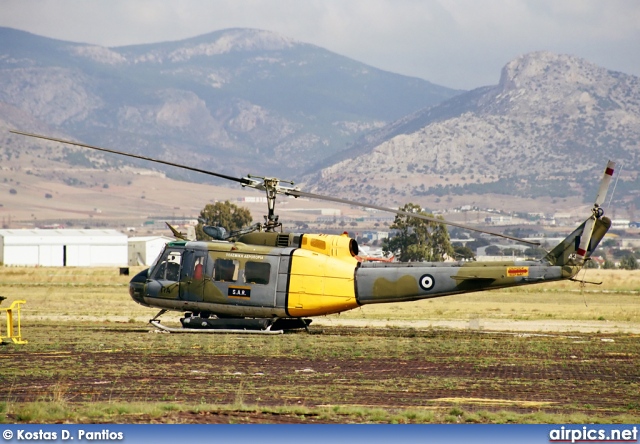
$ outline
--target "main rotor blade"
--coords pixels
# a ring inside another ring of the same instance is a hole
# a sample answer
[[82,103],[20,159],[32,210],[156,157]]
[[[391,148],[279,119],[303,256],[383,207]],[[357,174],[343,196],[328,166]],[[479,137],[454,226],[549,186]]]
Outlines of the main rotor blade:
[[[536,241],[531,241],[495,232],[480,229],[436,218],[375,205],[326,196],[283,187],[279,187],[275,192],[296,197],[305,197],[373,209],[421,219],[444,224],[460,228],[512,240],[518,242],[535,246],[541,245]],[[247,178],[239,178],[180,164],[148,157],[95,146],[57,138],[14,130],[10,130],[11,133],[82,147],[113,154],[116,154],[184,169],[237,182],[243,185],[259,189],[259,184]]]
[[292,190],[290,191],[286,191],[284,194],[296,197],[306,197],[314,199],[323,200],[350,205],[374,209],[381,211],[394,213],[400,215],[418,218],[438,223],[441,223],[460,228],[486,234],[492,235],[539,247],[540,243],[536,241],[531,241],[503,234],[471,227],[437,218],[409,212],[402,211],[376,205],[357,202],[339,198],[332,197],[296,190]]
[[76,142],[35,134],[18,131],[14,130],[10,130],[11,133],[47,140],[67,144],[74,145],[95,150],[129,157],[148,161],[184,169],[237,182],[246,185],[251,185],[253,182],[245,178],[239,178],[227,175],[180,164],[148,157],[114,150]]

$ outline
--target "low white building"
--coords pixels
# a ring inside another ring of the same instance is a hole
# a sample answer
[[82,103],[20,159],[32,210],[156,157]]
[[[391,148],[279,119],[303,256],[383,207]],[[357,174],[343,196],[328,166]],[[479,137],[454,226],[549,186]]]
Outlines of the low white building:
[[491,216],[485,218],[485,222],[494,225],[508,225],[512,223],[512,219],[514,219],[510,216]]
[[30,266],[127,266],[127,236],[117,230],[103,229],[9,229],[0,231],[0,263],[5,265]]
[[610,221],[612,222],[611,227],[613,229],[625,229],[630,228],[631,221],[627,219],[614,219]]
[[128,239],[128,264],[131,266],[142,265],[149,266],[157,258],[164,247],[167,243],[175,240],[174,238],[163,236],[143,236],[141,237],[132,237]]

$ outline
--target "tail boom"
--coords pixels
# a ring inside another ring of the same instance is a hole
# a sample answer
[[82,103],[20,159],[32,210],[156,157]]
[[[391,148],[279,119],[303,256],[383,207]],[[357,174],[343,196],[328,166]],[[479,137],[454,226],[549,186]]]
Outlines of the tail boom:
[[359,305],[378,303],[399,302],[433,298],[456,294],[570,279],[578,273],[584,264],[584,260],[577,258],[580,243],[587,227],[591,232],[590,241],[584,252],[584,258],[588,260],[611,226],[611,221],[606,216],[594,220],[592,229],[587,226],[591,218],[585,221],[553,249],[540,261],[471,262],[443,263],[391,263],[369,262],[361,263],[355,274],[356,300]]
[[356,297],[359,305],[367,304],[410,301],[440,297],[450,295],[567,279],[573,276],[579,270],[566,267],[553,266],[543,261],[507,261],[497,262],[420,263],[364,263],[356,270]]

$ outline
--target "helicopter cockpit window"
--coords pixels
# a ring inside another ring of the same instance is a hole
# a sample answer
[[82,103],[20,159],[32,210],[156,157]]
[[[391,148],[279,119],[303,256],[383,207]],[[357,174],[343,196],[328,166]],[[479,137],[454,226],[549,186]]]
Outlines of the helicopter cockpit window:
[[153,273],[152,279],[161,280],[178,281],[179,279],[180,266],[182,257],[181,251],[170,250],[166,250],[158,262]]
[[238,273],[239,265],[238,261],[234,260],[224,259],[216,259],[214,267],[214,280],[219,281],[229,282],[233,282],[237,281],[238,277]]
[[250,261],[246,263],[244,272],[245,282],[251,284],[263,284],[265,285],[269,283],[270,269],[270,263],[254,262],[250,262]]

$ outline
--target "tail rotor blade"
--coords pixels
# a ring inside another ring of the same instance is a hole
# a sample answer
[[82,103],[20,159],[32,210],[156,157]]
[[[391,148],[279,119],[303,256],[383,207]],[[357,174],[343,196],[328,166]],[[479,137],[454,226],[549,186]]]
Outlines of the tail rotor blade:
[[599,187],[598,194],[596,195],[595,204],[596,206],[600,206],[604,203],[611,181],[614,171],[615,166],[615,162],[609,160]]
[[604,214],[603,210],[600,207],[605,200],[612,178],[615,166],[615,162],[609,160],[605,169],[594,204],[591,217],[585,222],[584,228],[581,237],[580,244],[576,252],[576,257],[579,263],[583,263],[585,258],[589,251],[589,247],[596,221],[598,219]]
[[587,254],[589,246],[596,220],[595,216],[591,216],[586,222],[581,236],[581,239],[578,250],[576,252],[576,257],[581,264],[583,262]]

